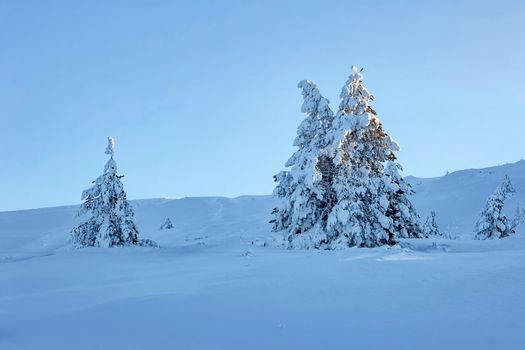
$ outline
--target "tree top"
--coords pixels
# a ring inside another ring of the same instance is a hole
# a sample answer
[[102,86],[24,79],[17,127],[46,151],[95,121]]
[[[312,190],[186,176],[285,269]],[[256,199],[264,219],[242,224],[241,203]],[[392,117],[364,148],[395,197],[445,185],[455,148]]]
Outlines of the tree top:
[[105,153],[106,154],[110,155],[112,157],[114,156],[115,148],[115,141],[113,137],[108,137],[108,143],[106,148]]

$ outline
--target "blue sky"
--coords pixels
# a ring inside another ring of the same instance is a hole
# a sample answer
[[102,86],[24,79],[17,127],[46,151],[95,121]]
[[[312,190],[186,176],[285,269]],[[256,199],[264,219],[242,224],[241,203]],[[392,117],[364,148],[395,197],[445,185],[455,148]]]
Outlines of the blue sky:
[[521,1],[434,1],[180,1],[0,1],[0,211],[78,203],[81,192],[100,174],[106,159],[104,151],[107,135],[115,136],[117,144],[116,158],[129,198],[270,194],[274,185],[272,179],[292,152],[296,128],[303,117],[300,113],[301,95],[295,84],[302,79],[313,79],[336,109],[339,92],[353,65],[364,66],[365,84],[376,97],[374,106],[386,130],[402,147],[399,157],[407,175],[436,176],[455,170],[514,162],[525,156],[523,131],[525,127],[525,3]]

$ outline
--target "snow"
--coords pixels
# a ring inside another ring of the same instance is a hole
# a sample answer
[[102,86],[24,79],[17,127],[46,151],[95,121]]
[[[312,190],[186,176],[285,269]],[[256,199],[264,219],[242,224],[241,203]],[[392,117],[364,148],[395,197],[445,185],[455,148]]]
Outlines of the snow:
[[[525,318],[525,229],[519,226],[517,233],[505,239],[480,241],[470,240],[476,220],[488,197],[507,173],[517,192],[508,201],[504,212],[511,218],[520,202],[525,202],[525,161],[498,167],[455,172],[443,177],[430,179],[407,178],[417,192],[412,201],[423,217],[435,209],[440,229],[459,235],[461,239],[408,239],[393,247],[357,248],[333,251],[291,250],[262,246],[262,242],[271,234],[270,213],[276,202],[269,196],[247,196],[236,198],[214,198],[153,199],[132,201],[141,237],[157,241],[162,248],[126,247],[106,249],[89,248],[74,250],[67,243],[68,232],[77,222],[77,206],[60,207],[0,213],[0,349],[14,349],[348,349],[517,349],[521,347]],[[175,228],[161,231],[159,225],[168,216]]]

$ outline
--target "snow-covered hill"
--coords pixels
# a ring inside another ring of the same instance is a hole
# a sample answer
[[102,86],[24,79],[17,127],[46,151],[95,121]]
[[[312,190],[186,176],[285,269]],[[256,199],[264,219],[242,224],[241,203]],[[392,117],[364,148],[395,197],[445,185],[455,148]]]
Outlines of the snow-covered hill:
[[411,177],[406,178],[412,185],[416,192],[413,201],[423,218],[432,210],[436,211],[441,228],[455,235],[471,237],[476,220],[488,197],[502,181],[505,175],[509,176],[516,192],[506,203],[505,212],[512,217],[520,204],[525,205],[525,160],[514,163],[480,169],[471,169],[454,172],[441,177],[426,179]]
[[[245,196],[236,198],[211,197],[172,199],[149,199],[132,201],[137,217],[142,236],[146,238],[151,238],[167,245],[200,241],[217,244],[224,240],[248,242],[258,238],[264,238],[270,235],[269,214],[275,203],[271,196]],[[407,178],[416,191],[413,201],[424,220],[430,210],[435,210],[442,229],[455,235],[468,237],[472,232],[476,220],[487,198],[501,182],[505,174],[509,176],[517,192],[508,200],[506,211],[511,217],[520,203],[525,204],[525,160],[516,163],[482,169],[472,169],[459,171],[440,177],[427,179],[412,177]],[[4,244],[0,245],[0,253],[7,254],[25,251],[46,251],[65,246],[67,234],[76,221],[77,206],[49,208],[8,212],[0,212],[0,238]],[[158,231],[164,217],[168,217],[173,221],[175,228],[169,231]]]
[[[303,349],[518,349],[525,324],[525,236],[522,229],[514,237],[497,241],[472,241],[468,239],[477,216],[487,197],[507,173],[517,191],[508,204],[507,212],[511,215],[519,202],[525,203],[525,161],[515,163],[486,169],[458,171],[443,177],[428,179],[408,178],[417,192],[414,201],[423,216],[435,209],[441,227],[464,239],[458,240],[406,240],[401,247],[331,251],[290,251],[250,244],[270,236],[269,214],[275,202],[270,196],[247,196],[236,198],[149,199],[133,201],[142,238],[155,239],[163,248],[71,249],[66,240],[68,232],[75,222],[77,207],[71,206],[0,213],[0,349]],[[158,230],[166,216],[175,224],[172,230]]]
[[[131,201],[135,210],[141,237],[154,239],[163,246],[185,245],[198,243],[219,244],[245,242],[270,235],[269,215],[274,203],[270,196],[244,196],[239,198],[210,197],[174,199],[148,199]],[[49,252],[68,248],[67,239],[68,233],[77,221],[76,214],[79,206],[58,207],[8,212],[0,212],[0,254],[6,256],[27,253]],[[158,230],[166,217],[170,218],[174,225],[173,230]]]

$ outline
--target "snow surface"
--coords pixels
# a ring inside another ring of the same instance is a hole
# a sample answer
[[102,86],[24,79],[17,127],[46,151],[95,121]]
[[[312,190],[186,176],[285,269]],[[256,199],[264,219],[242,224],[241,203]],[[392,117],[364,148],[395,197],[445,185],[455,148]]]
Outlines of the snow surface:
[[[333,251],[305,251],[263,247],[258,244],[270,235],[270,213],[275,204],[271,197],[154,199],[133,201],[141,237],[153,239],[161,245],[161,249],[134,247],[105,249],[89,248],[73,251],[66,241],[69,231],[77,221],[77,206],[61,207],[0,213],[0,349],[483,349],[519,349],[523,347],[522,333],[525,328],[525,229],[520,227],[517,234],[502,240],[470,241],[475,221],[487,198],[508,174],[516,190],[506,210],[511,218],[519,201],[525,204],[525,161],[498,167],[455,172],[443,177],[430,179],[408,178],[418,192],[413,201],[424,219],[431,210],[435,210],[440,229],[462,237],[458,240],[433,239],[405,240],[398,247]],[[158,229],[165,217],[170,217],[174,227],[171,231]]]

